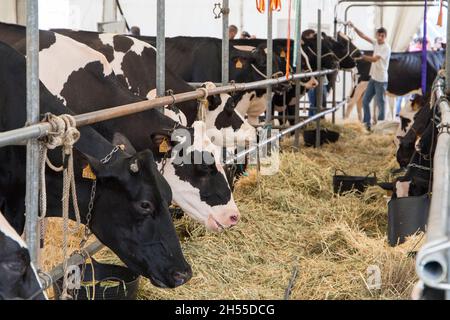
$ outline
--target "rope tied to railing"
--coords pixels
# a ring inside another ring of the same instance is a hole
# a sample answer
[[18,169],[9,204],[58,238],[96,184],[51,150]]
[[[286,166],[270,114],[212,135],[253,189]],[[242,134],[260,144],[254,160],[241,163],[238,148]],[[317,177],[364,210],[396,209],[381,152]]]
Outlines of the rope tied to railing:
[[[198,110],[197,119],[202,121],[205,122],[206,118],[206,110],[208,107],[209,102],[208,102],[207,98],[209,94],[208,89],[205,87],[201,87],[196,90],[203,92],[203,96],[197,99],[198,103],[199,103],[198,108]],[[208,84],[205,85],[208,86]]]
[[[67,293],[67,252],[68,232],[73,233],[79,230],[81,222],[76,191],[75,178],[73,166],[73,145],[80,139],[80,133],[76,126],[76,121],[73,116],[66,114],[57,116],[49,113],[45,115],[44,121],[48,122],[51,126],[51,130],[46,138],[42,140],[41,145],[40,172],[40,216],[39,216],[41,231],[41,246],[43,246],[45,226],[44,222],[47,212],[47,198],[45,176],[46,163],[55,172],[63,172],[62,208],[63,226],[63,248],[64,274],[62,299],[70,298]],[[52,150],[58,147],[62,147],[62,166],[58,167],[52,164],[48,158],[47,153],[49,149]],[[70,199],[72,197],[72,203],[76,219],[77,225],[75,229],[70,229],[68,224]]]

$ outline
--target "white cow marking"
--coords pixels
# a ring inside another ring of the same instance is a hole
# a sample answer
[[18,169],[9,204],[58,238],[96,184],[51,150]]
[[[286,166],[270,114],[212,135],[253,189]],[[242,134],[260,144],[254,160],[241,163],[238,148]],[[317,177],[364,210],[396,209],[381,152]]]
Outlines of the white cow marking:
[[68,37],[55,33],[56,41],[52,46],[39,52],[39,64],[40,62],[39,75],[40,79],[51,93],[55,95],[66,103],[66,101],[61,95],[64,85],[69,77],[73,72],[83,68],[88,64],[95,61],[99,61],[103,66],[103,74],[106,76],[110,75],[113,71],[106,59],[102,54],[79,42],[75,41]]

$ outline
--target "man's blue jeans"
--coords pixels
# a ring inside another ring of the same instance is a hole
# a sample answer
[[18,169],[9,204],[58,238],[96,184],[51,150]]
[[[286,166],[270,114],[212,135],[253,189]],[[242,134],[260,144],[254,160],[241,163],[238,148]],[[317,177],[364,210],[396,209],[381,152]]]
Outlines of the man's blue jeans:
[[387,82],[380,82],[370,79],[365,93],[363,99],[363,107],[364,115],[363,122],[370,128],[371,124],[370,103],[375,95],[377,105],[379,109],[378,120],[384,120],[385,110],[385,94],[387,87]]
[[[317,113],[316,100],[316,93],[318,92],[318,88],[316,88],[308,90],[307,95],[308,93],[308,98],[310,106],[309,113],[308,111],[309,116],[312,116],[316,114]],[[326,102],[327,94],[327,90],[326,85],[323,85],[323,89],[322,94],[323,94],[322,101],[322,108],[324,109],[327,107]]]

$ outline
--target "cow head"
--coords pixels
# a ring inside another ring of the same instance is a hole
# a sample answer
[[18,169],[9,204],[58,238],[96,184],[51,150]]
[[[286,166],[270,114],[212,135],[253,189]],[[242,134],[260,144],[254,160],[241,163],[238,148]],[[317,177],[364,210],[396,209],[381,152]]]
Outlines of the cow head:
[[[250,46],[233,46],[230,55],[230,64],[229,66],[230,78],[237,82],[251,82],[266,79],[267,61],[267,47],[263,44],[256,47]],[[285,66],[278,55],[274,54],[272,58],[272,71],[274,76],[285,74]]]
[[[166,133],[152,135],[153,144],[159,155],[159,166],[163,171],[164,176],[172,189],[174,202],[178,205],[190,216],[205,225],[208,230],[217,231],[236,225],[239,219],[239,211],[235,203],[223,169],[220,162],[220,148],[213,144],[207,135],[205,124],[200,121],[196,121],[191,128],[180,127],[172,131],[170,136]],[[164,161],[164,156],[168,157]]]
[[[235,110],[236,104],[235,99],[228,94],[224,93],[223,94],[210,96],[207,98],[208,104],[205,114],[205,122],[208,136],[214,144],[223,147],[235,147],[237,145],[243,146],[249,141],[253,141],[256,136],[256,130]],[[216,86],[211,82],[207,82],[201,86],[209,90],[216,88]]]
[[[120,150],[115,153],[109,162],[105,163],[86,155],[81,155],[80,162],[84,168],[79,171],[86,170],[88,163],[96,179],[96,192],[90,228],[102,243],[111,248],[130,269],[150,279],[153,284],[159,287],[175,287],[183,284],[191,278],[192,272],[182,253],[179,241],[168,208],[171,201],[171,191],[169,186],[158,170],[152,152],[148,150],[136,152],[130,142],[123,135],[115,134],[113,143],[125,146],[125,151]],[[93,183],[85,178],[82,182]]]
[[[335,41],[331,38],[322,33],[322,43],[321,52],[322,50],[321,59],[321,63],[322,69],[334,69],[338,67],[338,62],[336,57],[333,51],[333,45]],[[317,33],[313,33],[306,37],[302,37],[302,48],[308,59],[310,65],[313,70],[317,70]]]
[[414,121],[410,128],[404,136],[399,138],[399,146],[397,152],[397,160],[401,167],[406,167],[410,161],[414,153],[417,140],[421,137],[424,132],[429,124],[432,116],[432,109],[425,107],[421,107],[419,111],[414,115]]
[[25,243],[12,227],[8,223],[0,212],[0,300],[5,299],[26,299],[43,300],[47,297],[41,292],[42,288],[37,274],[31,262],[29,253]]
[[352,41],[348,36],[343,33],[338,32],[336,41],[330,37],[327,37],[331,44],[333,52],[337,56],[339,63],[339,67],[343,69],[351,69],[357,66],[355,60],[359,60],[362,56],[362,52],[354,45]]

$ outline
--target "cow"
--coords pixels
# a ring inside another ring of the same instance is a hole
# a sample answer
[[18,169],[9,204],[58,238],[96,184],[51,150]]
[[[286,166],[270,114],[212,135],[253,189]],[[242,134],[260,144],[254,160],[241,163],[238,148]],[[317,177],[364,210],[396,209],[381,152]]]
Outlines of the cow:
[[410,160],[413,155],[416,146],[417,140],[424,132],[426,130],[430,120],[432,118],[433,112],[429,107],[429,98],[426,104],[420,108],[418,112],[414,115],[413,122],[409,129],[404,136],[399,138],[399,144],[396,155],[397,161],[401,167],[406,167],[410,161]]
[[[182,77],[185,81],[192,82],[203,82],[207,81],[216,82],[221,82],[221,49],[222,43],[221,39],[204,37],[175,37],[171,38],[166,38],[166,63]],[[265,43],[255,47],[247,46],[234,46],[230,45],[229,62],[229,79],[236,82],[250,82],[267,79],[266,72],[267,61]],[[237,93],[235,100],[236,106],[236,110],[243,116],[248,116],[248,122],[253,125],[259,124],[258,116],[266,110],[266,90],[263,88]],[[273,72],[273,76],[280,76],[285,74],[285,67],[278,56],[274,55],[272,60]],[[138,36],[139,39],[154,45],[156,41],[154,37]],[[277,87],[273,90],[282,90],[283,86]],[[251,110],[248,114],[247,115],[247,110]]]
[[396,132],[394,142],[398,149],[400,143],[400,139],[403,138],[410,129],[413,123],[415,114],[425,105],[425,101],[422,95],[418,94],[414,96],[400,112],[399,115],[400,119],[400,123]]
[[[421,92],[421,62],[422,64],[421,52],[400,52],[398,53],[392,53],[388,70],[389,79],[388,80],[387,95],[391,97],[408,95],[406,94],[418,93],[425,94]],[[427,51],[427,69],[426,92],[430,92],[432,84],[444,62],[445,58],[445,51]],[[362,107],[362,100],[367,82],[370,78],[369,74],[370,70],[370,62],[360,59],[357,63],[357,70],[359,77],[358,82],[351,91],[359,93],[354,99],[360,111]],[[347,110],[346,116],[349,116],[353,106],[353,102]],[[365,51],[365,55],[371,55],[373,51]],[[389,104],[392,110],[393,106],[393,100]],[[393,110],[390,111],[393,115]]]
[[400,143],[397,152],[397,160],[401,167],[406,170],[404,176],[399,177],[391,184],[387,184],[381,188],[393,191],[392,198],[398,198],[412,196],[419,196],[428,192],[431,184],[431,162],[434,155],[434,151],[437,135],[437,129],[435,123],[439,122],[435,114],[435,107],[430,108],[430,100],[428,96],[423,99],[419,98],[423,105],[414,115],[412,123],[404,136],[399,138]]
[[[124,134],[138,151],[148,148],[153,151],[156,161],[173,191],[173,201],[177,204],[189,215],[206,226],[208,230],[218,231],[236,225],[240,214],[227,181],[225,173],[220,164],[220,154],[207,136],[206,130],[198,125],[190,129],[184,127],[156,110],[152,109],[144,112],[95,124],[94,128],[111,142],[118,132]],[[119,83],[109,63],[103,55],[85,45],[63,35],[48,31],[40,31],[40,79],[50,92],[77,114],[99,110],[109,107],[142,101],[145,99],[133,94]],[[187,153],[182,156],[169,152],[176,142],[170,141],[174,132],[173,138],[177,140],[188,139],[190,143],[201,141],[193,147],[187,149]],[[183,169],[180,169],[190,153],[204,155],[204,158],[214,159],[214,163],[186,163]],[[25,31],[23,27],[14,25],[7,25],[6,31],[2,28],[4,24],[0,24],[0,30],[6,32],[10,29],[21,29],[25,38]],[[24,38],[14,45],[20,52],[25,53]],[[188,137],[181,137],[174,131],[181,131]],[[54,61],[58,61],[59,65],[55,65]],[[166,148],[161,148],[161,143]]]
[[8,222],[0,211],[0,300],[24,299],[27,300],[46,300],[47,296],[44,292],[42,284],[34,266],[30,259],[30,255],[26,244]]
[[[149,149],[134,153],[130,143],[126,143],[124,151],[116,147],[91,127],[84,127],[80,129],[81,137],[74,146],[73,158],[78,204],[82,223],[87,224],[98,239],[115,253],[131,270],[150,279],[153,284],[160,287],[175,287],[186,283],[192,276],[191,266],[185,260],[168,208],[172,197],[170,188],[157,168],[153,154]],[[2,117],[0,123],[0,131],[8,131],[22,127],[26,120],[26,64],[25,57],[6,44],[0,42],[0,113]],[[17,232],[22,233],[24,226],[26,171],[26,151],[24,146],[17,145],[0,148],[0,209]],[[47,193],[47,217],[60,216],[62,211],[62,174],[48,169],[45,176]],[[74,114],[48,91],[41,82],[40,87],[40,108],[43,113],[50,112],[56,114]],[[50,161],[55,164],[63,163],[60,150],[52,150],[47,153]],[[91,202],[92,198],[93,207],[88,221],[86,209]],[[84,178],[83,171],[90,169],[94,177]],[[99,161],[109,154],[110,160]],[[96,182],[96,189],[92,188],[93,178]],[[76,219],[72,211],[70,218]]]
[[[151,99],[156,97],[156,81],[155,77],[156,67],[156,49],[148,43],[135,38],[117,34],[63,29],[51,30],[85,44],[93,49],[102,53],[106,57],[119,81],[132,92],[140,96]],[[205,109],[206,125],[210,138],[214,138],[214,143],[220,146],[231,146],[234,140],[242,141],[254,139],[255,131],[234,109],[235,103],[229,95],[221,94],[207,97],[208,105]],[[163,110],[166,114],[186,126],[191,126],[197,118],[199,111],[199,104],[194,101],[188,101],[176,105],[181,114],[168,107]],[[166,85],[175,93],[191,91],[191,87],[168,67],[165,67],[165,79]],[[214,84],[210,82],[202,86],[209,90],[215,88]]]

